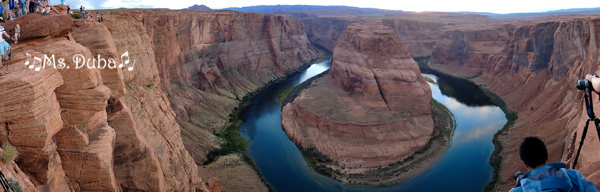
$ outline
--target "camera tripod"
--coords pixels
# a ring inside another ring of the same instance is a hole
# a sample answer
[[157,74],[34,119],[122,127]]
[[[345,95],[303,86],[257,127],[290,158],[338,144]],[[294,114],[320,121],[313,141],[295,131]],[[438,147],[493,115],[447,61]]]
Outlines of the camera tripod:
[[592,83],[587,80],[580,80],[577,84],[577,88],[581,90],[584,90],[584,96],[587,114],[588,114],[588,118],[585,125],[582,133],[578,151],[577,152],[573,165],[573,168],[575,168],[582,148],[583,143],[587,133],[590,122],[593,121],[595,125],[599,140],[600,140],[600,119],[598,119],[595,115],[593,108],[592,97],[592,92],[593,88],[591,84]]

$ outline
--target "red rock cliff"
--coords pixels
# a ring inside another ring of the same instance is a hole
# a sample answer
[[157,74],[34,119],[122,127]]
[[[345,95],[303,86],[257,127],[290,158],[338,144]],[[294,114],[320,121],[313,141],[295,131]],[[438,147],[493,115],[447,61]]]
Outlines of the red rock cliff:
[[[111,191],[130,190],[185,191],[206,190],[201,184],[196,171],[197,167],[183,145],[179,128],[167,99],[158,86],[152,87],[145,86],[147,83],[160,82],[159,76],[148,76],[149,70],[158,68],[154,61],[135,66],[135,70],[124,73],[119,69],[102,69],[90,68],[72,69],[76,66],[70,60],[76,54],[81,54],[86,58],[99,57],[116,59],[116,63],[120,63],[121,53],[128,51],[135,53],[145,46],[139,44],[129,43],[134,49],[115,44],[121,37],[117,36],[113,39],[112,33],[103,25],[92,21],[80,20],[73,20],[68,16],[55,15],[43,17],[37,14],[31,14],[6,24],[7,29],[19,23],[25,32],[20,40],[24,50],[33,57],[44,58],[44,55],[66,58],[66,63],[72,68],[60,70],[48,67],[37,72],[22,65],[28,60],[21,52],[12,52],[16,56],[9,70],[0,76],[0,83],[5,99],[1,107],[4,115],[1,119],[5,131],[3,142],[10,142],[18,148],[20,154],[16,161],[38,190],[47,191],[92,190]],[[131,58],[143,60],[143,56]]]
[[[69,60],[76,54],[81,54],[86,58],[98,57],[113,58],[120,64],[123,53],[128,52],[134,69],[96,69],[62,70],[50,68],[34,71],[23,65],[28,58],[16,52],[9,71],[0,72],[0,91],[3,97],[0,107],[0,140],[17,146],[20,154],[16,161],[27,177],[16,167],[12,173],[25,186],[49,191],[90,190],[112,191],[129,190],[156,191],[205,191],[207,186],[199,179],[195,162],[183,143],[201,163],[207,151],[219,145],[213,133],[224,124],[240,98],[269,82],[292,72],[316,59],[317,51],[308,41],[301,22],[277,16],[224,11],[216,12],[176,12],[158,10],[107,12],[102,24],[89,20],[74,20],[67,16],[53,15],[42,18],[39,14],[26,15],[6,24],[5,28],[12,28],[18,23],[23,29],[21,44],[24,50],[32,56],[41,58],[46,55]],[[219,190],[218,182],[213,179],[207,187]]]
[[[5,25],[10,30],[18,23],[24,29],[20,41],[24,51],[34,57],[41,58],[45,55],[66,58],[66,63],[73,65],[70,70],[49,68],[37,72],[23,65],[28,60],[23,53],[16,52],[9,71],[0,71],[0,91],[4,99],[0,103],[0,141],[16,145],[21,155],[15,160],[19,166],[10,172],[26,187],[52,191],[87,190],[115,191],[126,190],[157,191],[188,191],[220,189],[218,179],[205,183],[199,178],[196,163],[201,163],[208,151],[219,147],[219,139],[213,134],[227,122],[228,116],[242,97],[271,81],[289,74],[317,58],[317,49],[308,42],[301,21],[276,16],[226,11],[204,12],[149,10],[105,11],[103,24],[88,20],[74,20],[67,16],[53,15],[42,18],[39,14],[27,15]],[[122,54],[128,52],[132,70],[84,68],[75,70],[71,58],[76,54],[81,54],[86,58],[114,58],[116,63],[121,63]]]
[[[489,89],[498,95],[507,103],[508,107],[518,113],[518,119],[510,130],[499,137],[503,150],[498,157],[503,157],[500,169],[500,180],[504,183],[512,183],[512,174],[518,169],[524,170],[518,156],[518,145],[525,136],[538,136],[546,142],[550,151],[550,161],[572,162],[587,115],[583,110],[582,98],[583,94],[575,88],[574,83],[588,73],[597,72],[600,24],[598,16],[561,16],[524,20],[499,20],[470,16],[451,18],[415,14],[383,19],[384,25],[393,28],[405,44],[413,56],[432,56],[430,66],[442,71],[465,77],[475,77],[473,81]],[[600,157],[598,153],[600,144],[594,130],[589,130],[577,169],[600,187]],[[497,191],[507,191],[512,186],[495,184]],[[333,29],[325,27],[320,32]],[[594,107],[598,110],[598,101]],[[333,40],[340,36],[332,36]]]
[[282,123],[288,137],[305,149],[312,148],[335,160],[340,167],[356,168],[386,165],[400,161],[421,148],[429,141],[433,130],[433,122],[431,114],[431,91],[429,86],[421,76],[417,65],[392,29],[383,26],[380,20],[354,21],[343,33],[333,55],[330,75],[316,81],[291,103],[284,106],[282,114]]
[[[137,62],[148,62],[153,60],[158,64],[156,69],[149,67],[145,76],[152,77],[159,76],[161,81],[146,82],[146,86],[158,86],[165,92],[176,115],[177,122],[182,126],[184,144],[198,163],[203,163],[206,153],[219,147],[218,139],[213,135],[228,123],[229,115],[245,95],[256,90],[269,82],[293,72],[303,66],[307,65],[317,57],[317,49],[308,42],[302,23],[298,20],[270,15],[227,11],[205,12],[181,12],[152,10],[131,12],[125,17],[107,20],[106,24],[111,31],[121,38],[115,44],[123,45],[123,49],[138,49],[132,54],[147,59]],[[131,47],[132,41],[140,41],[139,46]],[[141,40],[132,34],[142,34]],[[133,83],[140,80],[132,78]],[[126,28],[121,26],[131,26]]]
[[[600,17],[564,16],[556,18],[544,18],[531,21],[529,23],[517,22],[513,25],[490,26],[482,26],[478,29],[448,31],[436,45],[432,55],[432,61],[443,64],[434,67],[462,76],[478,76],[474,81],[485,86],[505,100],[509,107],[518,113],[518,119],[510,129],[498,138],[504,150],[498,155],[503,159],[500,166],[500,182],[511,183],[512,173],[519,169],[524,170],[518,155],[518,145],[525,136],[537,136],[545,140],[550,152],[549,162],[560,161],[571,163],[578,145],[584,123],[587,116],[583,109],[582,98],[583,94],[575,88],[575,82],[587,73],[597,72],[598,54],[600,35]],[[576,168],[599,187],[600,181],[600,157],[598,153],[600,146],[596,132],[592,130],[587,135],[585,144]],[[497,190],[508,190],[511,186],[496,184]]]

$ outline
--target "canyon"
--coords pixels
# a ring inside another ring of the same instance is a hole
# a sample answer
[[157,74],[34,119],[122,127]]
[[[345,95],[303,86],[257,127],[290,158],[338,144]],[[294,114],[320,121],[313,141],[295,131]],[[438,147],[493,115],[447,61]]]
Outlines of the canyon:
[[283,107],[281,117],[283,127],[290,139],[306,150],[314,150],[332,160],[334,169],[340,172],[363,172],[371,168],[389,165],[403,160],[429,143],[433,132],[432,106],[431,89],[420,73],[418,66],[393,30],[376,21],[353,21],[342,34],[332,56],[332,64],[329,74],[316,80],[292,102]]
[[[111,191],[237,191],[247,189],[262,191],[269,190],[239,152],[221,157],[200,169],[197,164],[205,164],[207,153],[221,148],[226,141],[217,135],[230,123],[230,115],[247,95],[306,66],[320,56],[318,47],[333,51],[349,25],[361,17],[325,17],[297,19],[274,15],[226,11],[104,10],[104,23],[67,17],[65,6],[55,6],[62,13],[45,16],[30,14],[2,24],[9,30],[19,23],[22,29],[19,46],[13,45],[13,58],[0,73],[0,142],[15,145],[20,155],[13,161],[0,165],[0,171],[19,182],[26,191],[81,191],[88,190]],[[500,192],[510,190],[514,171],[525,169],[519,161],[517,147],[524,137],[533,135],[544,139],[550,151],[550,160],[572,163],[586,118],[582,102],[583,94],[575,88],[575,82],[589,72],[598,72],[600,37],[600,17],[596,15],[568,15],[516,20],[502,20],[474,14],[421,13],[392,15],[370,18],[375,22],[390,28],[386,33],[394,32],[408,51],[401,51],[401,59],[411,63],[408,53],[417,60],[428,60],[428,66],[442,72],[469,79],[496,94],[506,103],[506,107],[519,115],[517,120],[497,134],[497,152],[491,156],[499,176],[489,187]],[[136,64],[134,70],[84,68],[76,70],[61,70],[48,66],[37,72],[24,64],[30,60],[18,47],[35,58],[53,54],[57,58],[72,58],[75,53],[87,57],[113,58],[121,64],[121,54],[128,52]],[[600,143],[594,131],[589,131],[576,169],[600,187]],[[334,67],[331,72],[337,77],[319,82],[334,87],[356,89],[352,83],[344,85],[343,69]],[[372,107],[397,107],[382,101],[387,93],[364,87],[368,94],[364,98],[378,100]],[[369,166],[390,162],[365,161]],[[600,102],[594,102],[595,108],[600,108]],[[401,153],[394,161],[407,155]],[[412,111],[424,115],[425,111]]]
[[[308,42],[301,21],[272,15],[223,11],[208,12],[151,10],[103,11],[105,20],[101,23],[91,20],[77,20],[67,16],[65,6],[54,6],[63,13],[41,17],[38,13],[26,15],[3,25],[9,30],[19,23],[22,28],[19,49],[13,49],[13,58],[7,69],[0,72],[0,91],[3,98],[0,103],[1,141],[16,146],[20,156],[2,168],[7,176],[14,177],[27,191],[81,191],[90,190],[113,191],[130,190],[153,191],[209,191],[232,190],[227,183],[210,177],[218,173],[199,174],[198,165],[203,163],[208,152],[219,148],[224,141],[215,134],[228,124],[230,114],[247,94],[295,71],[316,59],[319,51]],[[120,58],[125,51],[129,54],[131,70],[121,69],[76,68],[70,60],[77,53],[87,58],[112,58],[118,63],[127,63]],[[32,59],[50,57],[66,58],[66,69],[58,69],[51,65],[42,67]],[[256,190],[264,191],[268,190],[252,168],[240,168],[253,179],[240,182],[256,186]],[[26,67],[33,62],[41,71]],[[218,169],[225,174],[227,169]]]
[[[571,15],[553,16],[530,19],[510,20],[493,19],[478,15],[472,15],[437,13],[424,13],[422,14],[389,16],[382,19],[384,25],[394,29],[413,57],[428,61],[428,66],[442,72],[465,78],[496,94],[506,103],[506,107],[518,114],[518,119],[510,127],[497,132],[497,151],[491,156],[491,162],[496,169],[498,176],[489,186],[488,190],[507,191],[512,187],[512,175],[517,170],[525,171],[518,155],[518,147],[522,139],[528,136],[538,136],[545,141],[550,151],[549,162],[561,161],[572,164],[574,153],[578,146],[587,115],[582,104],[583,94],[577,90],[574,83],[588,73],[597,72],[598,56],[600,16],[592,15]],[[341,29],[346,28],[351,21],[358,18],[338,17],[304,19],[309,39],[322,47],[329,48],[339,41]],[[596,135],[592,129],[587,135],[577,169],[598,186],[600,182],[600,157],[598,153],[600,144]],[[593,103],[598,106],[598,102]]]

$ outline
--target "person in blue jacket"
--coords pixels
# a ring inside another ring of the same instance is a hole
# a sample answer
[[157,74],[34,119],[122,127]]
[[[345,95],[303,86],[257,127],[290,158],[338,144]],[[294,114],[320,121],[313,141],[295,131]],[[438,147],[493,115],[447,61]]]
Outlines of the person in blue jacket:
[[512,192],[526,192],[553,191],[576,192],[598,192],[598,190],[594,184],[586,179],[580,172],[572,169],[565,169],[566,165],[565,163],[551,163],[547,164],[548,154],[547,149],[543,141],[536,137],[528,137],[524,139],[519,148],[519,155],[524,164],[529,171],[518,180],[514,188],[509,191]]

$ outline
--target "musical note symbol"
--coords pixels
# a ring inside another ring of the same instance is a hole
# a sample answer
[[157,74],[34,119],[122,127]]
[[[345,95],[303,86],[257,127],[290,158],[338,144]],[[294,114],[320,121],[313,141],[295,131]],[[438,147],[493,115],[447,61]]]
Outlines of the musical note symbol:
[[135,65],[135,61],[134,59],[133,65],[130,67],[128,67],[128,71],[133,71]]
[[[30,61],[29,60],[31,59],[31,55],[28,53],[24,53],[26,54],[26,58],[27,58],[26,62],[24,63],[26,66],[30,64]],[[32,67],[34,66],[29,66],[30,69],[34,68]]]
[[[37,57],[34,57],[34,64],[32,66],[36,65],[35,64],[35,61],[39,61],[39,66],[35,68],[35,71],[40,71],[40,70],[42,67],[42,59]],[[45,66],[44,67],[45,69]]]
[[[121,65],[120,63],[119,68],[123,68],[125,66],[123,65],[128,65],[130,61],[129,60],[129,54],[127,50],[125,53],[121,55]],[[127,57],[126,61],[124,58],[123,60],[123,57]]]

